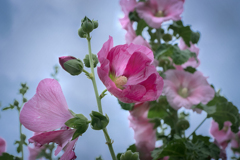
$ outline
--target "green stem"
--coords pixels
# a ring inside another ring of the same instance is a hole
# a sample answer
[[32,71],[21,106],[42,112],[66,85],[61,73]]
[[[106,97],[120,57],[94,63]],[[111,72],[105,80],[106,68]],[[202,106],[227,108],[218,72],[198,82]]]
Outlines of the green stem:
[[204,123],[207,118],[207,116],[197,127],[187,138],[188,140],[192,134]]
[[161,28],[157,29],[156,33],[157,31],[157,36],[158,44],[161,45],[161,40],[162,36],[161,32]]
[[[94,71],[94,67],[92,57],[91,46],[90,39],[91,41],[90,35],[88,32],[87,39],[88,43],[89,57],[90,65],[92,74],[92,78],[91,78],[93,85],[94,89],[97,102],[99,112],[103,114],[101,102],[100,96],[99,96],[96,83]],[[104,135],[107,142],[105,143],[107,144],[113,160],[117,160],[117,159],[114,152],[112,145],[112,143],[106,128],[104,130],[103,128]]]
[[[20,142],[22,143],[18,144],[21,146],[21,152],[22,158],[20,159],[24,160],[24,155],[23,144],[24,142],[22,140],[22,125],[19,120],[19,124],[20,138]],[[18,108],[18,109],[19,119],[20,117],[20,111],[23,105],[23,103],[22,103],[20,108]]]

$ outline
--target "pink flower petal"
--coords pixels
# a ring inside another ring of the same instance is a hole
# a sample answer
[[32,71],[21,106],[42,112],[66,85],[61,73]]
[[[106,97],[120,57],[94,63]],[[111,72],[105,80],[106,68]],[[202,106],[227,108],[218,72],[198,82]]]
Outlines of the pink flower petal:
[[57,81],[53,79],[43,79],[39,84],[37,88],[37,91],[33,98],[32,98],[26,103],[25,104],[20,114],[20,122],[28,129],[35,132],[42,132],[57,129],[63,126],[64,126],[65,122],[70,119],[73,118],[72,114],[69,112],[67,104],[64,96],[62,92],[61,87]]
[[108,57],[108,53],[113,46],[113,39],[110,35],[108,41],[106,41],[103,45],[103,46],[100,51],[99,51],[97,55],[98,55],[99,62],[102,63],[103,60],[106,59],[107,55]]
[[0,136],[0,157],[4,151],[5,153],[6,151],[6,141],[2,138]]
[[77,158],[74,151],[75,150],[75,146],[74,148],[76,142],[78,139],[77,137],[75,140],[71,141],[66,145],[64,149],[64,153],[61,157],[60,160],[73,160]]

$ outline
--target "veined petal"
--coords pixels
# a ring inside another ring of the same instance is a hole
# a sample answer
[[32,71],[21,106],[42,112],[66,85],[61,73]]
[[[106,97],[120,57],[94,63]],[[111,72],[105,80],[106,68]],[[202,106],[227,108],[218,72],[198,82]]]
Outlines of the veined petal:
[[64,153],[61,157],[60,160],[73,160],[77,158],[74,151],[75,150],[75,146],[74,148],[76,141],[79,139],[77,138],[74,140],[69,142],[64,148]]
[[20,114],[20,122],[28,129],[35,132],[43,132],[57,129],[63,126],[67,120],[73,118],[72,114],[69,112],[67,104],[64,96],[62,92],[60,84],[55,80],[53,79],[44,79],[38,85],[36,93],[33,98],[32,98],[26,103],[25,104]]

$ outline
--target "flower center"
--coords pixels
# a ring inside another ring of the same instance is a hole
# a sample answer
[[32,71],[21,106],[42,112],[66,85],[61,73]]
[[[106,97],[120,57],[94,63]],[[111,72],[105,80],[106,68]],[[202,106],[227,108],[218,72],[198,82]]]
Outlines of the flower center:
[[185,98],[189,96],[188,88],[184,87],[185,88],[181,88],[178,90],[178,94],[182,97]]
[[124,86],[127,82],[127,77],[123,76],[120,76],[116,78],[114,82],[117,87],[121,89],[124,89],[123,84]]
[[160,10],[155,14],[155,17],[164,17],[164,12]]

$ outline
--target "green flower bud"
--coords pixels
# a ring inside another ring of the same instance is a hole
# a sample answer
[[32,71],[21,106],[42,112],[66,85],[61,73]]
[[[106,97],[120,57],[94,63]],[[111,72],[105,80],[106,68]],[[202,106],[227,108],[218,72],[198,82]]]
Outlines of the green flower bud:
[[136,153],[131,153],[133,152],[129,150],[127,151],[123,154],[121,155],[120,160],[140,160],[139,157],[139,153],[135,152]]
[[27,102],[27,99],[25,98],[23,98],[23,103]]
[[94,111],[92,111],[91,115],[90,113],[91,119],[91,127],[95,130],[100,130],[106,128],[107,124],[108,126],[109,120],[109,119],[107,115],[105,116],[102,114],[98,112]]
[[87,35],[83,30],[81,26],[78,30],[78,35],[82,38],[86,38],[87,36]]
[[68,56],[61,56],[63,57],[59,57],[59,62],[63,69],[65,70],[72,75],[78,75],[82,72],[84,65],[83,67],[83,62],[79,59],[74,58],[76,57]]
[[170,65],[170,63],[171,63],[169,58],[167,57],[161,57],[159,60],[159,66],[161,66],[161,67]]
[[18,106],[19,104],[20,103],[16,100],[14,100],[14,106]]
[[[86,67],[90,68],[90,66],[89,55],[87,54],[83,60]],[[96,67],[98,63],[98,59],[96,55],[94,54],[92,54],[92,56],[94,68]]]
[[172,40],[172,35],[167,33],[168,34],[164,34],[162,38],[165,42],[168,42]]
[[72,128],[76,129],[75,133],[73,135],[72,140],[76,139],[76,138],[84,133],[88,128],[89,121],[88,120],[84,115],[80,114],[75,114],[75,117],[71,119],[70,119],[64,124],[67,126],[71,128]]
[[95,20],[92,21],[94,25],[94,29],[98,28],[98,21],[93,21]]
[[85,16],[83,20],[82,21],[81,27],[85,33],[90,33],[94,28],[94,24],[90,19]]
[[189,128],[190,126],[189,122],[187,120],[183,119],[184,120],[179,120],[176,125],[178,130],[185,130]]

